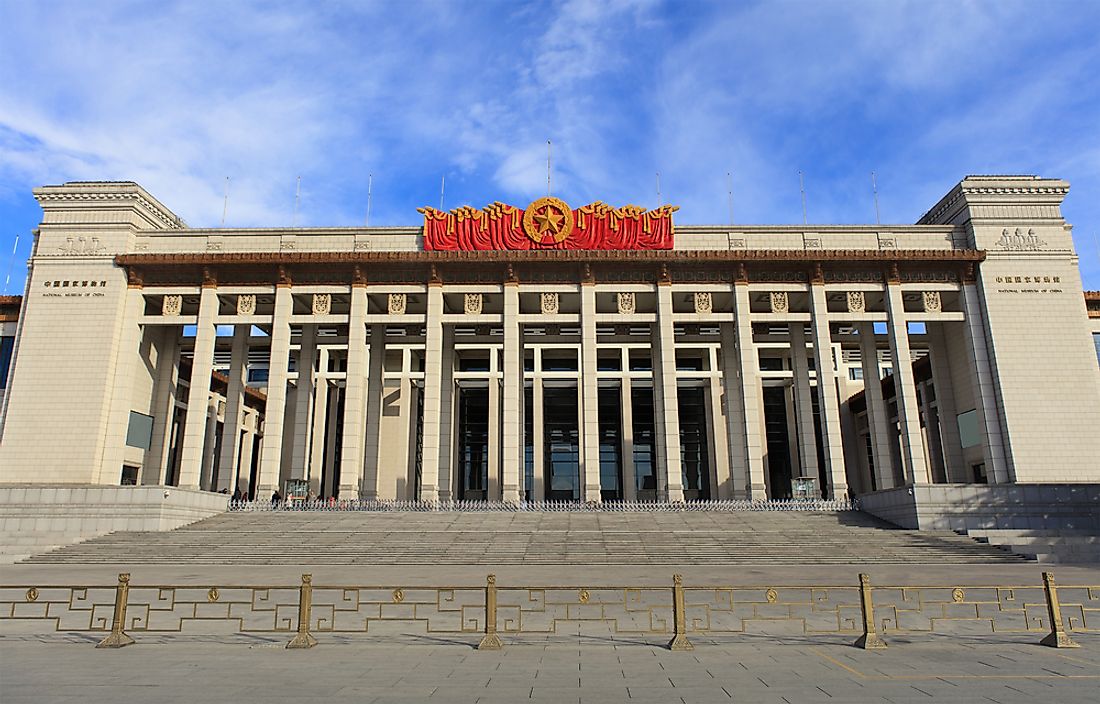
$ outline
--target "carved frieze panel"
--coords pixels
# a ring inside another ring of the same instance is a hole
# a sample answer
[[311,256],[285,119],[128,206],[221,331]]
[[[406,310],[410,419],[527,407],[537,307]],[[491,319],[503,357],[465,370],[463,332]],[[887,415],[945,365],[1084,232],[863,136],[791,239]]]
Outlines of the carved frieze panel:
[[807,272],[800,271],[749,268],[749,282],[770,283],[778,282],[789,283],[803,283],[807,282],[809,278]]
[[787,292],[771,292],[769,296],[770,300],[771,313],[789,313],[789,300]]
[[254,315],[256,311],[256,304],[257,302],[255,294],[244,294],[238,296],[236,310],[238,315]]
[[746,249],[746,239],[743,235],[739,235],[734,233],[727,233],[729,249]]
[[468,315],[480,315],[483,310],[483,295],[480,293],[466,293],[464,296],[464,313]]
[[314,294],[312,297],[312,315],[327,315],[330,313],[332,300],[331,294],[323,293],[321,294]]
[[390,293],[388,296],[388,313],[392,315],[401,315],[405,314],[407,306],[407,295],[403,293]]
[[545,292],[540,294],[540,308],[542,314],[558,314],[560,302],[558,293],[549,293]]
[[861,291],[851,291],[846,293],[847,309],[849,313],[864,313],[866,309],[865,293]]
[[1021,228],[1017,227],[1012,231],[1008,228],[1004,228],[1000,239],[995,244],[999,249],[1007,251],[1037,251],[1043,249],[1047,243],[1039,238],[1033,228],[1029,228],[1025,231]]
[[824,275],[826,283],[879,283],[883,281],[883,274],[881,271],[869,270],[834,270],[830,269],[824,271]]
[[937,313],[942,311],[942,304],[940,292],[936,291],[924,291],[922,295],[923,308],[925,312],[932,313]]
[[180,316],[182,309],[182,295],[165,295],[162,300],[162,315],[167,316]]
[[713,307],[712,296],[710,292],[696,292],[694,295],[694,310],[696,314],[708,314],[712,313]]
[[58,254],[62,256],[101,256],[106,254],[106,247],[102,246],[98,237],[87,238],[82,236],[80,237],[67,237],[65,244],[57,248]]
[[632,292],[621,292],[617,294],[617,312],[623,315],[634,314],[636,311],[636,295]]

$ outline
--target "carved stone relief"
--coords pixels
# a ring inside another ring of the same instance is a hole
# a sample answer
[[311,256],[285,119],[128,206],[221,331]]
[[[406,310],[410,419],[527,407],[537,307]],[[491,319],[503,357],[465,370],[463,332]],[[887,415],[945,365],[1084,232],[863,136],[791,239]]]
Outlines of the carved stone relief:
[[636,313],[636,298],[634,293],[630,292],[621,292],[617,294],[617,312],[624,315]]
[[407,295],[402,293],[390,293],[388,296],[388,313],[392,315],[401,315],[405,314],[407,305]]
[[86,237],[67,237],[65,244],[58,247],[58,253],[63,256],[100,256],[106,254],[106,247],[100,245],[99,237],[84,238]]
[[746,249],[746,239],[742,236],[729,233],[727,235],[729,249]]
[[770,292],[770,304],[772,313],[789,313],[789,303],[788,294],[785,292]]
[[178,316],[181,314],[182,306],[182,295],[165,295],[162,300],[162,315],[167,316]]
[[559,311],[559,295],[556,293],[545,293],[545,292],[540,295],[541,314],[557,314]]
[[942,302],[940,293],[937,291],[927,291],[922,293],[922,298],[924,311],[930,313],[937,313],[942,311]]
[[1003,228],[1002,237],[995,243],[998,248],[1009,251],[1035,251],[1040,250],[1048,244],[1039,238],[1036,234],[1033,228],[1028,228],[1025,234],[1022,228],[1015,228],[1014,232],[1010,232],[1009,228]]
[[331,294],[324,293],[326,294],[314,294],[312,297],[312,315],[328,315],[331,310],[331,305],[332,299]]
[[866,309],[866,301],[864,292],[860,291],[851,291],[846,293],[847,305],[847,309],[849,313],[864,313]]
[[483,295],[480,293],[466,293],[464,296],[464,313],[468,315],[480,315],[483,310]]
[[256,311],[256,294],[245,294],[237,296],[237,315],[253,315]]
[[696,314],[710,314],[713,309],[712,297],[710,292],[696,292],[694,295],[694,309]]

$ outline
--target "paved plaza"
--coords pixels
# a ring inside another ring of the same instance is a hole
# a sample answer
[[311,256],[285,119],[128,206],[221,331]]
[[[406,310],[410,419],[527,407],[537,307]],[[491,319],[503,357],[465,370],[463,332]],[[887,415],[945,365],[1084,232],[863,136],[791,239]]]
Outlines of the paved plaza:
[[470,643],[434,642],[429,639],[324,644],[308,651],[283,651],[282,642],[222,643],[196,639],[138,645],[115,651],[97,650],[88,643],[25,636],[0,639],[0,699],[6,704],[113,702],[288,702],[295,701],[356,702],[449,702],[476,703],[529,701],[554,702],[769,702],[794,704],[805,702],[1096,702],[1100,684],[1100,638],[1080,636],[1081,649],[1056,650],[1024,642],[959,641],[947,638],[895,644],[883,652],[866,652],[841,643],[778,643],[769,638],[756,642],[698,644],[693,652],[670,652],[658,646],[637,643],[571,642],[510,644],[498,652],[475,651]]

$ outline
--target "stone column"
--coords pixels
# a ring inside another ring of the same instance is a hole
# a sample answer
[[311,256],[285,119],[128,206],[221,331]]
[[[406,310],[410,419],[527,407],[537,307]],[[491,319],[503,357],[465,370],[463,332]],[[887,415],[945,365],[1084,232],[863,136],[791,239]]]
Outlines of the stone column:
[[861,322],[858,327],[865,398],[869,431],[871,440],[876,486],[878,490],[892,488],[895,483],[895,472],[893,467],[888,412],[882,392],[881,374],[878,362],[878,354],[873,322]]
[[[326,378],[320,378],[315,386],[315,395],[312,432],[311,431],[308,471],[310,490],[320,497],[321,482],[324,461],[326,425],[328,418],[328,410],[330,383]],[[323,360],[328,355],[322,355]]]
[[815,276],[815,280],[810,287],[811,297],[812,327],[816,372],[825,466],[830,478],[832,499],[845,498],[848,489],[847,485],[841,426],[836,384],[836,373],[827,307],[827,301],[823,282]]
[[217,458],[215,452],[218,435],[217,431],[218,409],[219,402],[216,397],[212,397],[208,403],[208,413],[204,441],[202,467],[200,477],[200,488],[209,491],[214,491],[214,487]]
[[944,323],[927,322],[926,327],[930,354],[933,383],[936,399],[940,436],[945,465],[946,482],[963,482],[968,480],[957,423],[957,410],[947,353],[944,328]]
[[454,465],[456,453],[455,444],[456,423],[455,412],[454,347],[454,326],[444,326],[444,342],[442,354],[440,409],[440,442],[439,501],[445,503],[453,501]]
[[[365,500],[378,500],[380,433],[382,416],[381,409],[384,390],[384,381],[383,377],[386,345],[386,325],[376,325],[370,326],[369,367],[367,381],[367,402],[365,443],[366,447],[361,483],[361,495]],[[349,432],[345,422],[344,434]]]
[[[706,399],[706,412],[709,435],[711,464],[710,473],[710,480],[712,484],[710,495],[713,500],[723,500],[732,498],[732,483],[729,454],[729,447],[723,415],[722,398],[722,382],[718,376],[713,375],[707,380]],[[712,353],[712,364],[716,363],[715,357]]]
[[240,441],[241,445],[239,461],[236,467],[234,486],[241,490],[242,495],[247,495],[250,488],[252,465],[252,460],[258,421],[258,416],[254,414],[249,414],[244,423],[244,432]]
[[[352,499],[359,498],[361,488],[360,483],[364,468],[366,427],[364,420],[365,396],[367,388],[368,356],[366,333],[366,318],[368,311],[368,300],[366,287],[360,284],[352,284],[348,328],[348,344],[340,468],[340,482],[339,493],[341,498]],[[373,362],[373,348],[370,354]]]
[[584,281],[581,287],[581,334],[582,338],[580,387],[582,399],[581,446],[581,464],[584,500],[588,502],[601,502],[601,490],[600,473],[597,362],[596,299],[594,284],[590,281]]
[[522,351],[519,321],[519,289],[517,281],[507,281],[504,286],[503,326],[504,336],[503,361],[503,408],[502,451],[503,501],[516,504],[522,500],[521,477],[524,464],[523,442],[523,406]]
[[664,448],[667,489],[666,499],[671,502],[680,502],[684,501],[680,434],[678,414],[678,397],[676,377],[676,367],[672,293],[670,284],[662,279],[657,288],[658,352],[661,366],[654,369],[654,385],[661,384],[661,406],[658,410],[662,418],[662,432],[664,439]]
[[219,305],[216,287],[204,284],[201,293],[193,360],[182,444],[178,484],[180,488],[199,489],[202,465],[214,351],[216,340],[215,318]]
[[266,500],[279,485],[286,400],[291,331],[290,322],[293,306],[292,292],[290,286],[280,282],[276,289],[274,312],[270,338],[270,356],[264,426],[256,491],[258,499]]
[[[744,453],[748,477],[744,498],[755,500],[767,499],[764,458],[766,444],[765,429],[762,420],[762,389],[757,352],[754,344],[750,312],[751,308],[747,283],[739,281],[734,285],[736,351],[737,367],[740,373],[738,397],[741,404],[740,413],[743,430],[737,434],[744,438]],[[727,374],[727,395],[730,390],[732,381]]]
[[305,479],[307,474],[309,454],[311,447],[310,439],[312,430],[311,411],[314,406],[314,368],[316,357],[316,325],[302,325],[301,344],[297,361],[297,387],[294,400],[295,404],[292,456],[290,475],[292,479]]
[[806,347],[805,325],[801,323],[793,323],[789,326],[791,342],[792,365],[794,381],[794,395],[797,424],[798,452],[801,464],[801,476],[808,476],[819,480],[819,472],[816,437],[813,415],[812,400],[812,390],[810,382],[808,359]]
[[900,434],[902,460],[907,484],[930,483],[925,457],[908,334],[907,322],[900,285],[888,281],[886,289],[886,308],[888,316],[888,329],[892,358]]
[[440,460],[440,418],[442,363],[443,311],[443,291],[441,282],[433,281],[428,285],[426,325],[424,393],[423,408],[422,484],[419,498],[424,501],[434,502],[439,500],[438,487]]
[[624,375],[620,382],[620,396],[622,439],[622,496],[624,501],[635,501],[637,497],[636,477],[635,473],[631,381],[625,374],[629,368],[629,358],[623,368]]
[[247,359],[251,325],[246,324],[234,325],[230,366],[224,415],[217,486],[218,490],[226,489],[232,491],[239,459],[241,431],[244,405],[244,394],[247,371]]
[[987,465],[987,476],[991,483],[1005,483],[1011,480],[1009,473],[995,387],[980,298],[976,285],[972,282],[965,282],[962,287],[962,300],[965,318],[965,333],[969,357],[973,360],[972,373],[978,422],[983,434],[983,451]]
[[533,436],[532,440],[533,446],[532,497],[534,501],[545,501],[545,485],[544,428],[543,423],[544,407],[542,377],[539,370],[533,377],[532,398],[533,414],[532,422]]
[[154,420],[151,445],[146,455],[142,470],[141,485],[164,485],[166,481],[166,473],[170,448],[170,436],[175,410],[179,368],[178,345],[179,327],[173,325],[159,326],[160,339],[157,345],[156,380],[152,410]]

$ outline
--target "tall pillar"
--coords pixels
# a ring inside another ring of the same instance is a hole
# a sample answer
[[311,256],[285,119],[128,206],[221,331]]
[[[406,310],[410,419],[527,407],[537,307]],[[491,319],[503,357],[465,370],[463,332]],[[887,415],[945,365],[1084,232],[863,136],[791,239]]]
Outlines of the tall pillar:
[[843,449],[843,443],[836,380],[836,369],[823,280],[816,276],[810,287],[811,297],[812,329],[816,371],[825,466],[831,483],[831,497],[835,499],[845,498],[848,490]]
[[[747,471],[748,483],[745,489],[744,498],[755,500],[767,499],[764,460],[766,441],[763,419],[762,388],[757,351],[754,344],[750,314],[751,310],[747,282],[739,281],[734,285],[736,353],[737,367],[740,378],[738,400],[741,405],[740,413],[743,431],[739,433],[744,439],[743,449]],[[727,395],[732,384],[727,373]]]
[[170,449],[170,437],[175,410],[178,384],[179,363],[178,350],[179,327],[173,325],[157,326],[160,339],[157,343],[156,380],[152,410],[154,420],[151,445],[145,457],[141,481],[141,485],[162,485],[166,483],[166,474]]
[[681,449],[678,413],[678,402],[672,296],[670,282],[663,280],[657,284],[658,355],[660,360],[659,370],[655,365],[654,385],[661,384],[661,406],[659,410],[662,420],[660,432],[663,434],[667,489],[666,499],[671,502],[680,502],[684,501]]
[[288,284],[280,283],[276,289],[274,311],[270,340],[270,355],[265,418],[257,485],[257,498],[266,500],[279,485],[286,400],[291,331],[290,324],[293,302],[291,289]]
[[243,417],[245,381],[246,383],[248,347],[251,326],[247,324],[239,324],[234,326],[229,374],[223,423],[217,489],[231,490],[237,474],[236,470],[240,457],[240,437]]
[[216,340],[215,318],[219,305],[216,287],[204,283],[201,293],[192,367],[183,435],[178,484],[180,488],[199,489],[203,459],[213,359]]
[[944,328],[944,323],[927,322],[926,326],[939,424],[939,429],[947,482],[963,482],[968,480],[957,422],[957,409],[948,359]]
[[440,460],[440,416],[442,369],[443,305],[443,291],[441,282],[431,281],[428,286],[427,299],[423,412],[422,479],[419,498],[424,501],[434,502],[439,500],[438,487]]
[[440,407],[440,457],[439,488],[440,502],[446,503],[454,500],[452,487],[454,480],[456,418],[455,416],[454,343],[454,326],[444,326],[444,342],[442,356]]
[[523,442],[522,353],[519,320],[519,283],[511,279],[504,284],[503,321],[504,340],[503,357],[503,409],[502,448],[503,502],[518,503],[522,500],[521,485],[522,469],[524,465]]
[[[733,491],[728,439],[726,435],[726,426],[722,419],[723,415],[722,398],[722,381],[717,375],[711,375],[707,382],[706,397],[706,407],[707,425],[709,429],[710,455],[711,459],[710,478],[712,488],[710,494],[711,498],[717,500],[731,499]],[[712,352],[712,369],[716,369],[716,359]]]
[[817,446],[812,404],[812,391],[810,383],[808,359],[806,347],[805,325],[801,323],[791,323],[790,328],[792,364],[794,380],[795,411],[797,418],[798,452],[801,464],[801,476],[819,477]]
[[202,466],[200,478],[200,488],[209,491],[215,491],[216,454],[218,409],[219,401],[212,396],[208,403],[208,413],[204,441]]
[[[362,498],[369,500],[378,500],[380,433],[382,417],[381,409],[384,385],[384,367],[386,343],[386,325],[371,325],[370,330],[369,363],[367,382],[367,401],[365,439],[365,455],[360,481]],[[344,434],[350,431],[345,422]]]
[[900,286],[888,281],[886,288],[886,308],[888,316],[888,329],[892,358],[899,424],[902,460],[907,484],[931,483],[926,462],[920,424],[920,416],[916,393],[908,334],[908,326]]
[[320,496],[324,460],[326,423],[328,422],[328,408],[330,389],[330,381],[321,377],[315,387],[315,396],[310,443],[308,467],[308,475],[310,490],[316,495]]
[[544,429],[543,422],[544,410],[543,387],[541,372],[537,371],[532,380],[532,397],[533,462],[531,495],[534,501],[545,501],[545,478]]
[[972,282],[965,282],[962,287],[962,300],[965,318],[965,337],[970,358],[974,363],[972,368],[978,424],[982,431],[983,451],[987,465],[987,475],[993,483],[1007,483],[1010,478],[991,365],[980,298],[976,285]]
[[581,467],[585,502],[599,502],[601,498],[598,402],[597,360],[596,302],[595,287],[592,282],[585,280],[581,287],[581,333],[582,339],[580,384],[582,399],[581,441],[582,445]]
[[859,335],[864,389],[875,476],[875,483],[877,490],[892,488],[895,483],[891,448],[888,412],[883,395],[874,326],[873,322],[861,322],[858,329]]
[[253,452],[257,434],[258,414],[249,413],[243,423],[244,431],[240,439],[241,448],[234,481],[234,486],[241,491],[242,496],[247,496],[250,490]]
[[[341,498],[354,499],[360,497],[365,455],[365,429],[364,411],[366,404],[368,361],[368,351],[366,335],[366,318],[368,311],[367,288],[357,282],[351,287],[348,332],[348,343],[340,467],[340,481],[339,494]],[[373,348],[369,360],[373,361]],[[378,419],[370,421],[376,423]]]
[[316,345],[316,325],[302,325],[301,345],[297,362],[297,387],[294,400],[295,404],[292,455],[290,475],[294,479],[305,479],[307,474],[309,454],[311,447],[310,439],[312,430],[311,411],[314,405],[314,389],[315,385],[314,368],[317,354]]
[[622,438],[621,448],[622,454],[622,498],[626,501],[637,501],[637,490],[634,457],[634,443],[633,430],[631,380],[625,374],[629,367],[629,358],[623,367],[624,375],[620,381],[620,399]]

